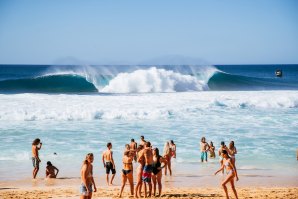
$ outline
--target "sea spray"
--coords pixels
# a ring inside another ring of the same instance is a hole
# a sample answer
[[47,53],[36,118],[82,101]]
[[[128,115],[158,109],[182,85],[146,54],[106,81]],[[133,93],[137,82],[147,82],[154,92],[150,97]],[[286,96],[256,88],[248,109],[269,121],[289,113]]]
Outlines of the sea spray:
[[131,73],[122,73],[118,74],[115,78],[110,81],[108,85],[101,90],[101,92],[114,93],[141,93],[164,92],[172,92],[195,91],[200,91],[208,89],[207,85],[202,81],[198,80],[196,77],[189,75],[185,75],[171,71],[168,71],[164,69],[157,69],[155,66],[146,70],[137,70]]

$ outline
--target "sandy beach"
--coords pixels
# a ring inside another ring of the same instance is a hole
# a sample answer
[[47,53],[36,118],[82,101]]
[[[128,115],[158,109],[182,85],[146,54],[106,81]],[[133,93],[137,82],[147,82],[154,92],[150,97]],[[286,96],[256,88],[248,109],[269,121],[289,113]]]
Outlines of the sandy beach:
[[[54,199],[59,198],[79,198],[79,193],[77,187],[71,186],[73,187],[58,187],[54,188],[50,187],[36,188],[0,188],[0,192],[1,198],[6,199],[28,198],[41,199],[50,198]],[[261,187],[243,187],[238,189],[239,198],[282,198],[293,199],[298,197],[298,187],[273,187],[269,188]],[[162,198],[224,198],[223,190],[219,188],[173,188],[165,189],[163,195],[162,193]],[[115,186],[116,187],[99,187],[97,192],[94,194],[93,198],[118,198],[119,191],[119,187]],[[128,186],[124,193],[123,198],[134,198],[129,196]],[[230,198],[234,198],[233,196]]]

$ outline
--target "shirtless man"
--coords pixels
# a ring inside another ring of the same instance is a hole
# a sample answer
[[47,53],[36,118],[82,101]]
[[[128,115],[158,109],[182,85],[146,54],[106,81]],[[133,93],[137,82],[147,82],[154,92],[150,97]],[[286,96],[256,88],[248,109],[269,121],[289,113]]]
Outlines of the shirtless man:
[[42,147],[42,143],[41,143],[39,138],[36,138],[32,143],[32,163],[34,168],[33,171],[33,178],[35,179],[37,174],[39,170],[39,165],[41,161],[39,158],[39,154],[38,152],[41,148]]
[[137,143],[133,140],[135,139],[131,139],[130,147],[130,151],[134,153],[134,157],[135,163],[137,160],[136,152],[137,148]]
[[92,164],[94,160],[94,156],[92,153],[88,153],[86,156],[85,161],[84,159],[83,164],[81,170],[81,179],[80,194],[80,199],[91,199],[92,197],[92,191],[93,193],[92,185],[94,188],[94,192],[98,191],[97,190],[93,176],[93,166]]
[[[113,153],[111,149],[112,149],[112,145],[111,143],[107,143],[107,150],[103,152],[102,157],[103,164],[106,169],[106,180],[108,185],[113,185],[113,181],[116,173],[115,166],[113,158]],[[112,177],[110,183],[109,180],[109,174],[111,170],[112,172]]]
[[145,146],[146,144],[146,139],[145,141],[144,136],[139,137],[141,138],[140,144],[139,145]]
[[[58,170],[55,166],[54,167],[50,161],[47,162],[46,173],[46,177],[49,178],[56,178],[58,173],[59,173],[59,168]],[[56,171],[58,172],[55,172]]]
[[202,163],[205,159],[205,162],[207,162],[207,153],[209,149],[209,145],[206,141],[205,137],[203,137],[202,136],[200,145],[201,157],[201,161]]
[[146,183],[148,183],[149,187],[149,193],[148,197],[151,197],[152,193],[151,175],[152,171],[153,157],[153,155],[150,144],[148,141],[145,146],[145,147],[140,154],[139,158],[138,156],[138,161],[140,161],[143,157],[145,161],[145,164],[143,168],[142,180],[144,184],[145,189],[145,193],[144,197],[147,197],[147,190]]

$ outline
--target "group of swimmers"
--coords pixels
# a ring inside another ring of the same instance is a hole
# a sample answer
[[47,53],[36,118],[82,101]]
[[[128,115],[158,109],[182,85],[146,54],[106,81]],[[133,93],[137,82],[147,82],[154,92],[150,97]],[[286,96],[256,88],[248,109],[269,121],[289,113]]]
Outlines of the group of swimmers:
[[[216,171],[214,175],[215,175],[220,172],[224,173],[224,169],[225,170],[227,175],[221,184],[224,190],[227,199],[228,197],[229,199],[228,193],[227,186],[226,188],[227,183],[230,183],[234,194],[236,198],[237,199],[238,199],[237,191],[236,191],[234,183],[235,177],[237,182],[239,180],[236,167],[236,160],[235,155],[237,154],[237,150],[233,141],[230,142],[228,147],[226,146],[224,141],[222,141],[220,147],[218,151],[220,165],[221,165],[220,169]],[[200,145],[201,155],[201,162],[204,162],[203,161],[207,162],[207,154],[209,151],[209,157],[211,158],[215,158],[215,146],[214,146],[212,141],[208,144],[205,137],[203,137],[202,136]]]
[[[162,169],[164,169],[164,173],[166,176],[168,170],[170,175],[172,175],[171,162],[171,158],[176,158],[176,146],[173,140],[165,143],[162,157],[158,148],[152,146],[150,142],[145,140],[143,135],[141,138],[139,145],[132,138],[130,144],[126,144],[125,147],[122,160],[123,164],[122,175],[122,183],[119,197],[121,197],[127,181],[129,182],[131,195],[137,198],[141,197],[142,187],[144,185],[144,197],[161,196],[162,190],[162,185],[161,181],[162,177]],[[227,175],[221,184],[223,188],[227,198],[229,198],[226,186],[229,182],[236,198],[238,198],[234,183],[234,179],[239,180],[236,167],[236,158],[237,150],[233,141],[230,142],[228,148],[222,140],[218,153],[220,165],[220,169],[215,172],[214,175],[225,170]],[[92,199],[92,192],[97,192],[93,174],[93,165],[94,155],[89,152],[86,156],[81,169],[81,180],[82,182],[80,187],[81,199]],[[107,185],[112,185],[116,172],[112,149],[112,143],[107,143],[107,149],[103,152],[102,157],[103,165],[106,170],[106,179]],[[208,144],[205,137],[202,137],[200,143],[201,157],[201,161],[207,161],[208,151],[210,158],[215,158],[215,147],[212,141]],[[35,178],[39,170],[39,165],[40,161],[38,152],[42,146],[40,139],[36,138],[32,144],[33,178]],[[56,178],[59,170],[48,161],[46,169],[46,178]],[[133,161],[138,162],[139,164],[136,170],[136,184],[134,187],[133,170]],[[109,180],[109,174],[112,172],[111,180]],[[158,194],[155,193],[158,186]]]

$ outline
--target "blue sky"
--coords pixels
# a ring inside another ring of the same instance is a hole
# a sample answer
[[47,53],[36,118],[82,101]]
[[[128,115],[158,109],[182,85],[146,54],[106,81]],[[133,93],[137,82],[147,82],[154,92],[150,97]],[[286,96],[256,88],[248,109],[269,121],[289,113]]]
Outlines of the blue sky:
[[25,0],[0,0],[0,64],[278,64],[298,64],[298,1],[292,0],[251,0],[247,1],[209,0],[195,1],[185,0],[181,1],[167,0],[160,1],[102,0],[95,1],[59,0]]

